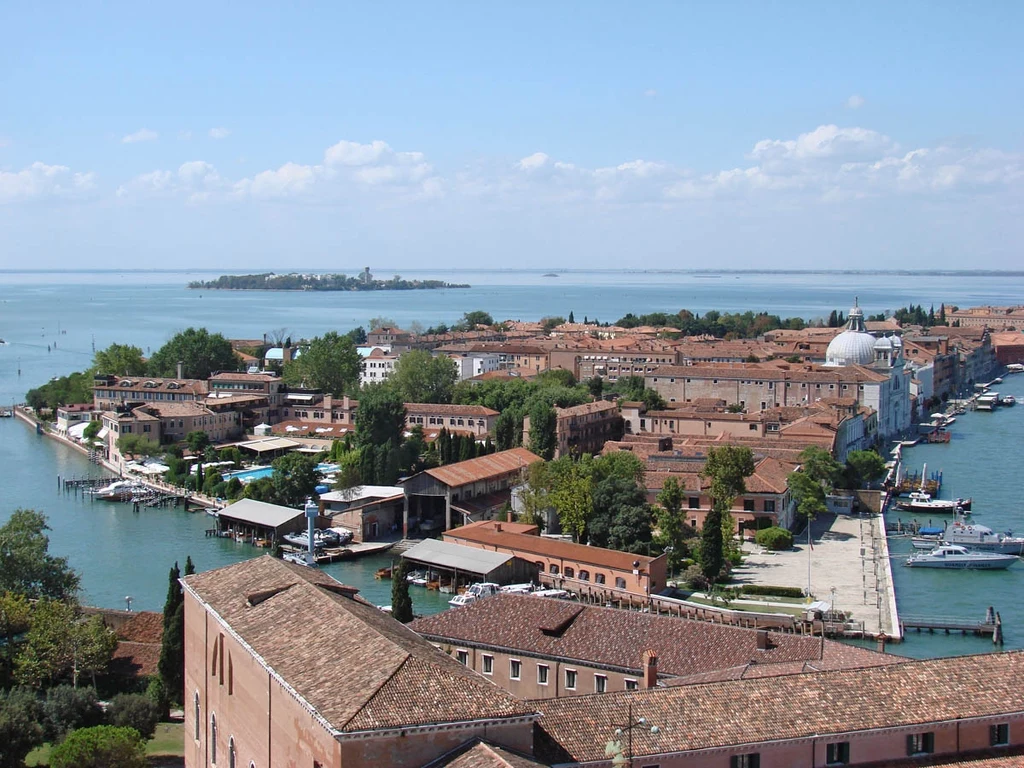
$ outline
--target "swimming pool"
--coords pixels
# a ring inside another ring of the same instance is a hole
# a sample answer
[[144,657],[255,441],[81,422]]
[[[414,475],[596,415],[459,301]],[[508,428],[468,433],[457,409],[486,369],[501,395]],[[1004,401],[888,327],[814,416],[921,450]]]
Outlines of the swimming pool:
[[[221,476],[226,481],[236,477],[242,483],[248,483],[261,478],[273,476],[273,467],[269,466],[258,466],[226,473]],[[325,463],[321,463],[316,466],[317,471],[323,474],[338,471],[340,465]]]

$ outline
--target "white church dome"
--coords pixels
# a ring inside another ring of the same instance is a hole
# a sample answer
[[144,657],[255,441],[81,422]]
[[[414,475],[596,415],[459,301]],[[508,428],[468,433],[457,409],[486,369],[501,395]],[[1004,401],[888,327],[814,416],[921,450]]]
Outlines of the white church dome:
[[862,311],[856,303],[850,311],[846,329],[830,342],[827,349],[825,365],[834,367],[854,365],[871,366],[876,358],[874,353],[876,338],[870,334],[866,332]]
[[877,350],[883,351],[892,350],[894,346],[891,340],[887,337],[882,337],[877,339],[874,343],[873,348]]

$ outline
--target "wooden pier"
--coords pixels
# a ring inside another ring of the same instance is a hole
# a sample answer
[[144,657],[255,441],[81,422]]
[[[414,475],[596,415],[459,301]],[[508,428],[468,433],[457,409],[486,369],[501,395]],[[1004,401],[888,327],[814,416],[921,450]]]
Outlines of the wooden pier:
[[994,644],[1003,645],[1004,640],[1002,623],[1000,614],[990,606],[987,611],[985,620],[980,622],[954,618],[942,617],[927,618],[907,616],[901,616],[901,624],[905,631],[912,628],[919,632],[926,631],[930,633],[943,632],[948,635],[957,631],[963,635],[972,634],[976,636],[991,636]]

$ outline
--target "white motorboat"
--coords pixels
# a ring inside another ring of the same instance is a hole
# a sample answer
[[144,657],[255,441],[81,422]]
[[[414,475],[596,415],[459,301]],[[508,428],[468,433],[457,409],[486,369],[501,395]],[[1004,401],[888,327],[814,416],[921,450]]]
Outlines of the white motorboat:
[[1024,537],[1014,537],[1011,530],[1004,533],[996,533],[992,529],[982,525],[964,523],[957,521],[947,528],[944,535],[944,542],[950,544],[956,544],[968,547],[975,550],[1019,556],[1024,555]]
[[495,583],[474,583],[467,587],[465,591],[449,600],[449,604],[454,607],[471,604],[476,601],[499,593],[501,589],[499,585]]
[[[298,565],[309,566],[311,565],[307,560],[307,553],[289,553],[291,552],[282,554],[282,560]],[[315,568],[315,563],[311,566]]]
[[897,509],[914,512],[940,514],[947,514],[970,513],[973,500],[960,498],[952,500],[935,499],[929,494],[923,491],[915,491],[909,494],[909,500],[897,500],[895,505]]
[[915,554],[908,558],[905,565],[911,567],[923,567],[953,569],[1005,569],[1017,561],[1017,556],[986,552],[973,552],[962,546],[953,544],[941,544],[930,552],[922,554]]
[[119,480],[111,483],[106,486],[91,491],[92,495],[97,499],[111,501],[126,501],[130,499],[139,491],[148,490],[147,487],[132,480]]

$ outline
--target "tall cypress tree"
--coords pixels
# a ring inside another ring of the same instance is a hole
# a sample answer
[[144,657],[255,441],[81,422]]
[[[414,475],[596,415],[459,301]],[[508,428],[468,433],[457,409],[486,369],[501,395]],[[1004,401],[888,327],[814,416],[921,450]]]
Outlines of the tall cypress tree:
[[[164,628],[158,667],[158,673],[167,696],[171,701],[179,703],[184,700],[184,603],[182,589],[178,581],[181,575],[176,561],[169,574],[169,582],[167,599],[165,603],[163,620]],[[194,568],[189,557],[186,563],[186,573]]]
[[398,568],[393,571],[392,578],[392,617],[403,623],[409,623],[413,618],[412,603],[409,591],[409,584],[407,578],[410,568],[409,561],[403,558]]

